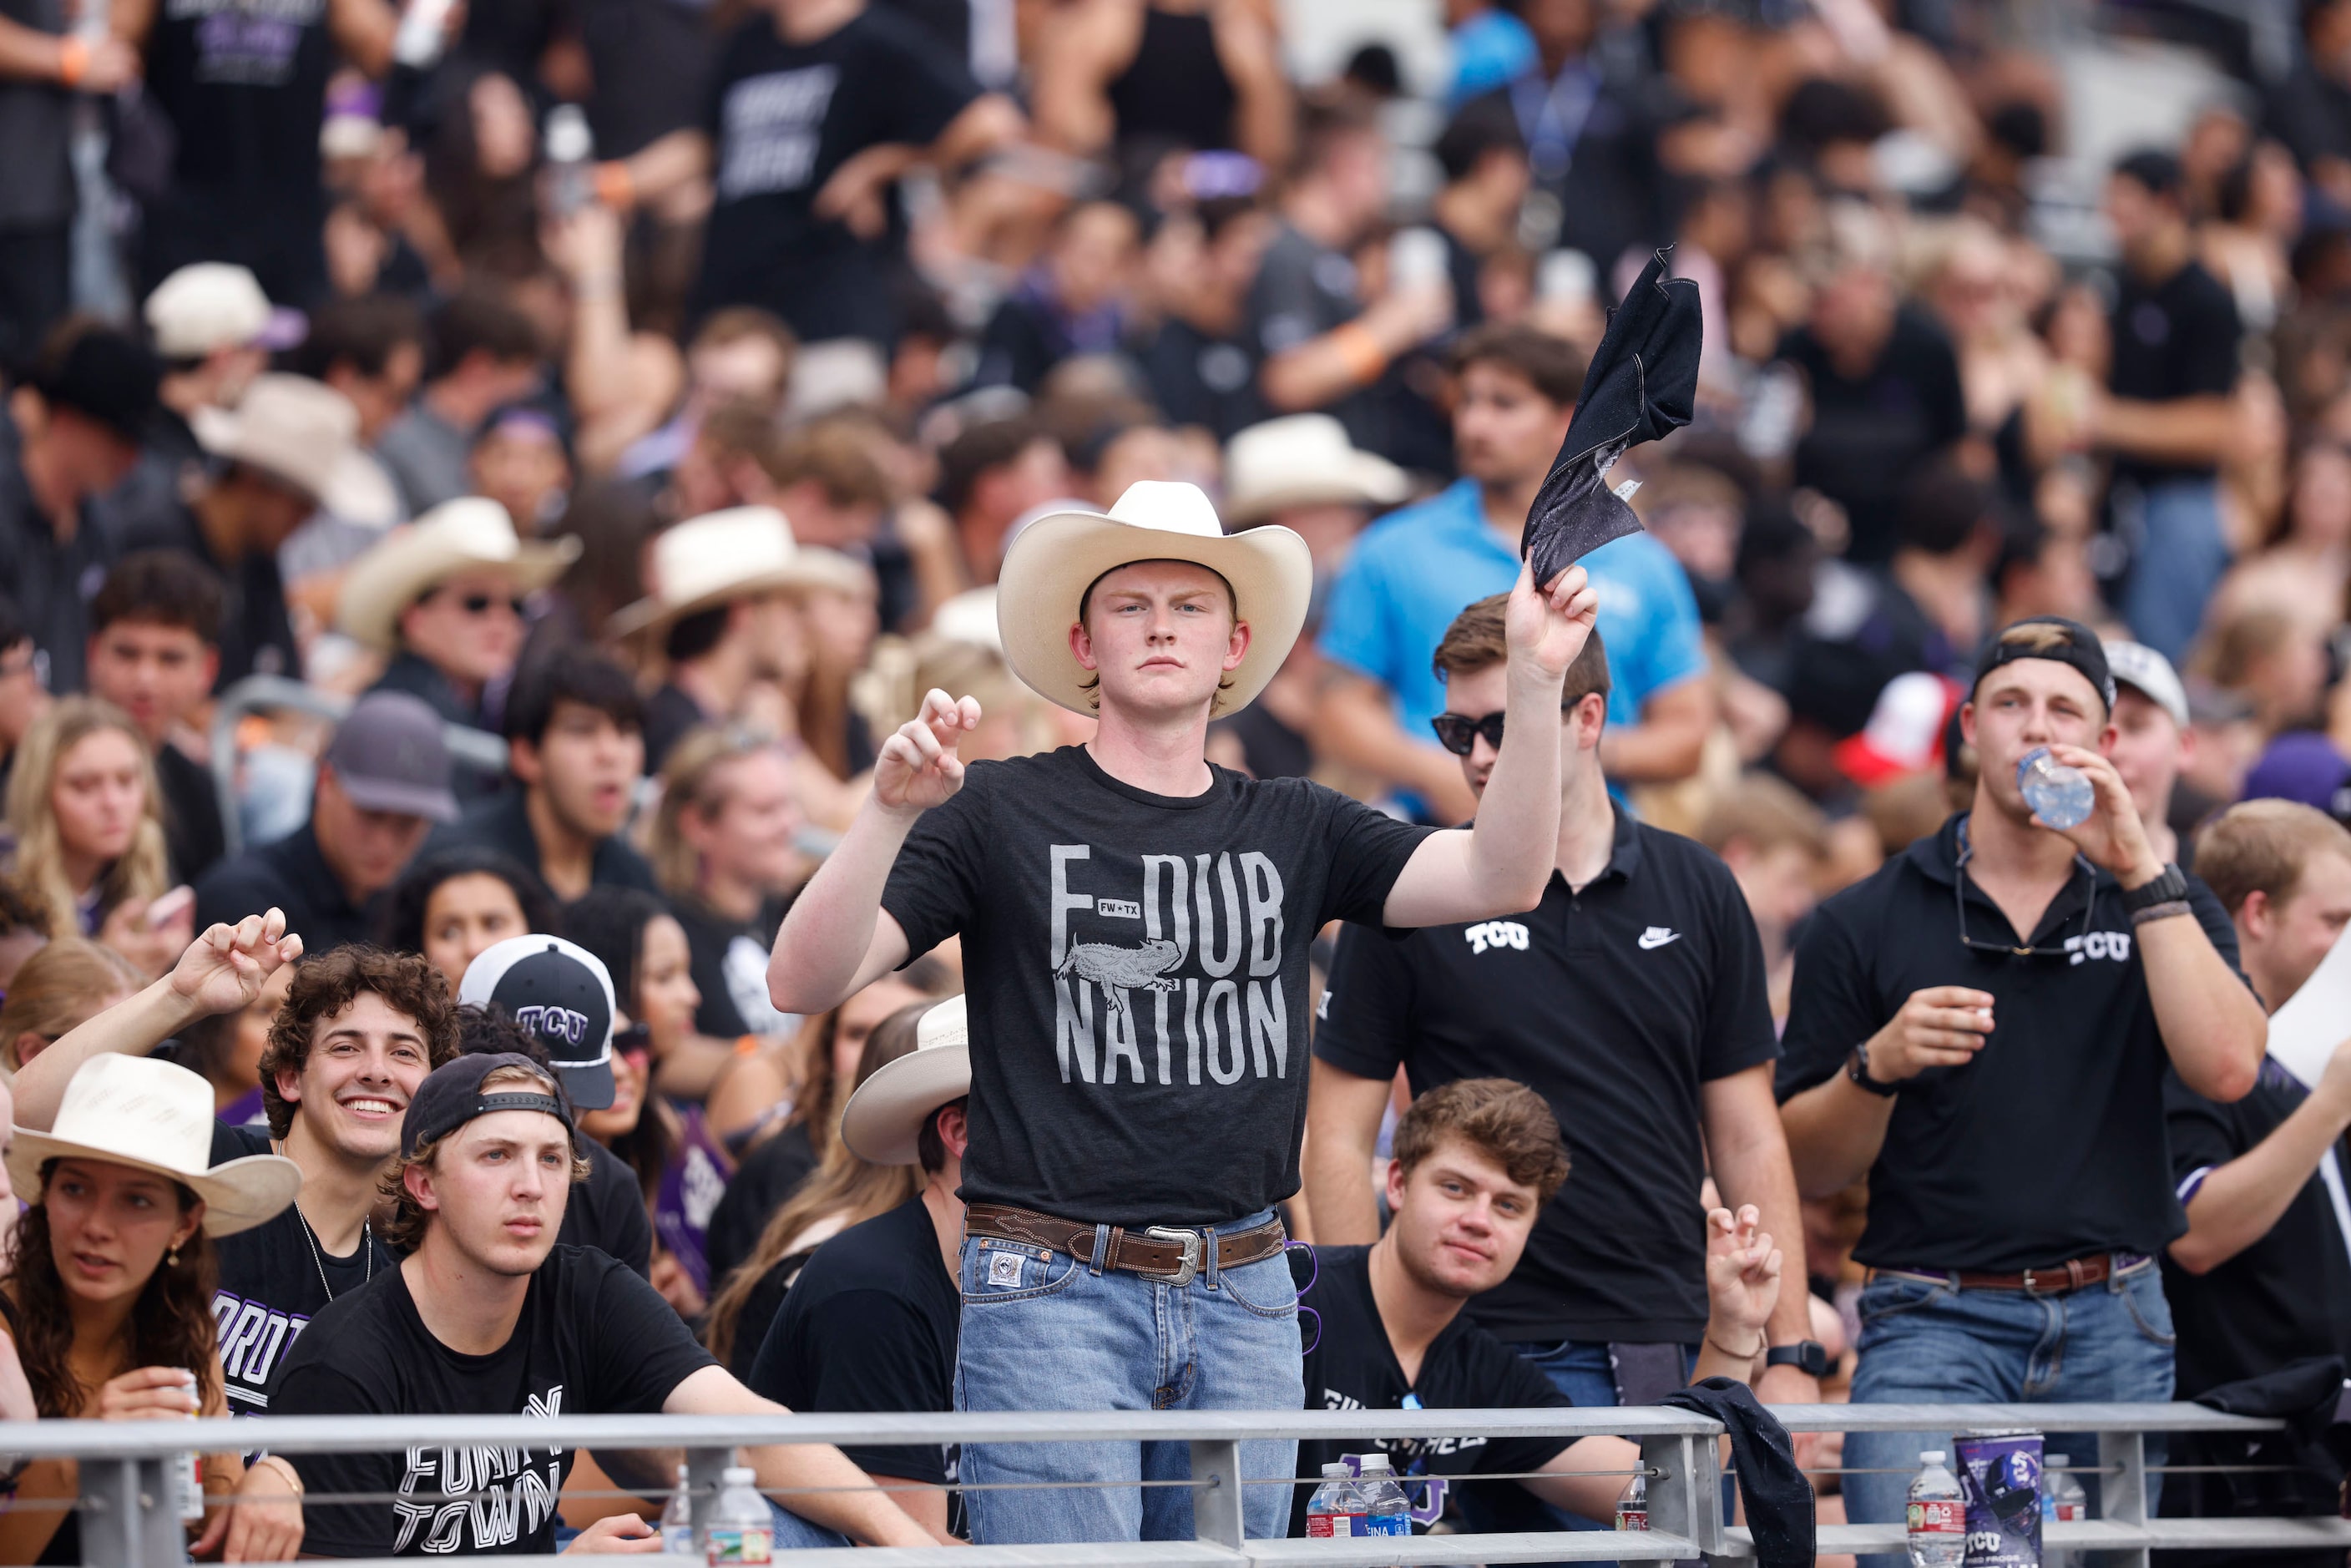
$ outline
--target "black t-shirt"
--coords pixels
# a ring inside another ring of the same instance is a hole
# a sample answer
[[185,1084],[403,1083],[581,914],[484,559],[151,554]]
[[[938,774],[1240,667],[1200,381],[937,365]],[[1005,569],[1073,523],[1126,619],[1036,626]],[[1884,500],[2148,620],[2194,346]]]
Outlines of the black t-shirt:
[[672,910],[689,941],[691,976],[702,998],[694,1023],[697,1033],[729,1040],[747,1034],[770,1035],[789,1031],[794,1020],[776,1009],[769,998],[766,976],[771,947],[784,911],[780,904],[763,910],[752,923],[737,923],[692,898],[680,897],[672,900]]
[[1907,306],[1897,311],[1888,340],[1873,363],[1859,376],[1844,375],[1807,328],[1798,328],[1782,346],[1780,356],[1802,372],[1809,385],[1812,421],[1795,449],[1794,482],[1813,487],[1844,506],[1852,533],[1847,558],[1871,565],[1889,559],[1896,545],[1894,524],[1901,488],[1921,461],[1963,437],[1968,420],[1955,352],[1944,330],[1924,313]]
[[705,1243],[711,1281],[721,1281],[753,1254],[768,1220],[818,1164],[804,1122],[794,1122],[745,1153],[710,1218]]
[[[1280,356],[1354,319],[1362,311],[1356,267],[1345,254],[1313,240],[1284,219],[1266,250],[1245,303],[1249,333],[1260,362]],[[1342,420],[1357,448],[1385,451],[1377,398],[1367,389],[1358,389],[1325,405],[1322,411]]]
[[[1539,1369],[1465,1316],[1457,1316],[1427,1347],[1416,1380],[1406,1379],[1396,1359],[1371,1288],[1367,1246],[1314,1248],[1315,1272],[1300,1302],[1319,1314],[1320,1333],[1304,1356],[1305,1406],[1310,1409],[1359,1410],[1567,1407],[1571,1403]],[[1400,1478],[1525,1472],[1540,1469],[1572,1444],[1572,1437],[1555,1437],[1375,1439]],[[1353,1439],[1300,1442],[1289,1534],[1303,1536],[1306,1505],[1324,1465],[1374,1448],[1372,1443]],[[1442,1511],[1442,1482],[1423,1486],[1405,1480],[1418,1533]],[[1516,1489],[1489,1484],[1479,1495],[1494,1501]],[[1304,1260],[1292,1253],[1292,1274],[1302,1281],[1311,1276]]]
[[224,857],[225,841],[216,786],[209,769],[167,741],[153,752],[172,876],[182,882],[192,882]]
[[1471,1304],[1477,1322],[1507,1340],[1697,1341],[1707,1324],[1700,1090],[1705,1082],[1772,1061],[1777,1052],[1759,936],[1735,879],[1719,859],[1695,841],[1635,821],[1619,810],[1611,862],[1578,894],[1555,872],[1534,912],[1494,921],[1429,927],[1389,936],[1353,925],[1342,931],[1314,1043],[1315,1056],[1353,1075],[1385,1081],[1405,1065],[1416,1095],[1461,1078],[1498,1076],[1526,1083],[1543,1096],[1558,1117],[1572,1161],[1571,1178],[1544,1210],[1510,1279]]
[[[2235,384],[2239,368],[2241,329],[2233,296],[2198,262],[2191,260],[2159,284],[2149,287],[2126,267],[2120,272],[2111,322],[2110,390],[2119,398],[2157,402],[2228,393]],[[2175,465],[2119,456],[2114,462],[2114,479],[2148,485],[2177,478],[2209,477],[2214,471],[2210,464]]]
[[675,743],[692,729],[713,721],[692,696],[672,683],[664,683],[646,698],[643,710],[645,761],[647,773],[657,773]]
[[629,157],[665,134],[698,123],[701,92],[716,49],[706,8],[683,0],[579,0],[576,7],[580,40],[587,52],[596,89],[587,107],[597,154],[605,158]]
[[1245,327],[1231,336],[1211,334],[1180,317],[1168,317],[1136,354],[1153,400],[1171,425],[1203,425],[1223,441],[1270,416],[1257,386],[1259,361],[1254,335]]
[[558,1242],[598,1249],[620,1260],[638,1275],[649,1278],[653,1229],[635,1172],[608,1147],[590,1139],[579,1140],[590,1167],[589,1178],[569,1189],[564,1219],[558,1231]]
[[125,516],[120,525],[120,548],[126,551],[152,549],[178,549],[206,564],[218,577],[225,597],[218,646],[220,660],[214,690],[222,691],[254,673],[300,678],[299,654],[290,622],[283,580],[275,551],[256,549],[234,562],[223,562],[214,553],[193,512],[180,503]]
[[1218,768],[1200,796],[1171,799],[1113,779],[1081,746],[971,768],[959,793],[919,820],[893,868],[882,901],[920,955],[956,932],[963,936],[972,1038],[971,1141],[963,1169],[966,1201],[1009,1203],[1095,1224],[1208,1226],[1261,1210],[1296,1191],[1307,1074],[1309,943],[1333,917],[1378,922],[1391,886],[1426,834],[1308,779],[1252,780]]
[[[2192,1398],[2220,1385],[2272,1373],[2297,1358],[2334,1355],[2351,1359],[2351,1257],[2323,1176],[2313,1171],[2267,1234],[2200,1277],[2165,1259],[2165,1285],[2178,1336],[2177,1371],[2179,1397]],[[2308,1092],[2273,1061],[2265,1061],[2255,1089],[2235,1103],[2220,1104],[2194,1093],[2169,1072],[2163,1084],[2172,1164],[2184,1204],[2211,1171],[2246,1155],[2277,1130],[2308,1097]]]
[[736,304],[759,305],[778,314],[806,340],[851,335],[885,342],[894,335],[888,279],[892,241],[861,241],[843,223],[816,217],[812,200],[846,159],[881,143],[928,146],[979,93],[964,65],[914,23],[888,9],[869,5],[834,32],[810,44],[787,43],[766,11],[749,16],[722,44],[705,105],[704,127],[714,143],[716,200],[709,217],[696,304],[699,312]]
[[[653,1288],[616,1260],[590,1249],[558,1245],[533,1278],[513,1334],[501,1349],[480,1356],[452,1352],[425,1328],[400,1269],[381,1272],[373,1284],[340,1300],[315,1319],[273,1389],[273,1413],[283,1415],[565,1415],[657,1413],[680,1383],[714,1362]],[[554,1552],[557,1498],[575,1449],[412,1448],[394,1454],[305,1454],[291,1457],[308,1493],[400,1494],[393,1503],[305,1505],[305,1552],[346,1557]]]
[[286,912],[288,930],[303,936],[306,955],[316,956],[343,945],[374,940],[382,894],[355,905],[322,856],[313,827],[307,823],[287,838],[240,852],[236,856],[219,862],[194,882],[196,929],[200,931],[217,922],[234,923],[276,905]]
[[[76,94],[56,82],[12,78],[0,80],[0,146],[8,149],[8,157],[0,160],[0,232],[37,229],[68,223],[76,206],[75,179],[68,151]],[[68,32],[67,9],[62,0],[0,0],[0,18],[36,33],[55,36]]]
[[[1993,994],[1995,1030],[1975,1059],[1963,1066],[1929,1068],[1905,1085],[1869,1178],[1869,1221],[1854,1256],[1869,1266],[1906,1270],[2017,1272],[2115,1249],[2155,1255],[2186,1228],[2166,1142],[2162,1082],[2168,1062],[2118,882],[2077,857],[2073,880],[2050,904],[2028,945],[2065,949],[2065,956],[2024,956],[1961,946],[1953,888],[1964,813],[1817,908],[1798,946],[1778,1092],[1782,1101],[1838,1073],[1855,1046],[1873,1036],[1919,988],[1959,985]],[[2028,944],[1970,877],[1963,889],[1968,936],[1980,943]],[[2210,889],[2189,878],[2193,915],[2233,969],[2239,950],[2232,925]]]
[[[841,1232],[819,1247],[799,1272],[758,1352],[747,1382],[754,1391],[795,1411],[849,1413],[950,1411],[961,1296],[942,1259],[932,1214],[920,1195],[895,1208]],[[865,1471],[939,1484],[950,1479],[943,1448],[844,1444],[842,1452]]]
[[[436,828],[423,853],[457,846],[482,846],[507,853],[545,879],[543,858],[528,813],[526,790],[516,785],[472,806],[458,821]],[[614,835],[598,841],[591,854],[590,885],[628,887],[657,895],[661,893],[647,861],[622,837]]]
[[157,9],[147,40],[144,77],[147,92],[178,131],[171,185],[185,196],[228,202],[237,210],[265,217],[315,211],[321,202],[319,139],[327,79],[336,52],[329,33],[329,0],[294,0],[264,11],[221,0],[187,0]]
[[[396,1259],[371,1227],[363,1232],[360,1247],[340,1258],[319,1246],[295,1205],[263,1224],[214,1241],[220,1271],[214,1306],[228,1408],[233,1415],[257,1415],[270,1412],[269,1385],[310,1322],[329,1302],[356,1293],[371,1280],[395,1270]],[[266,1129],[214,1124],[211,1163],[273,1153]]]

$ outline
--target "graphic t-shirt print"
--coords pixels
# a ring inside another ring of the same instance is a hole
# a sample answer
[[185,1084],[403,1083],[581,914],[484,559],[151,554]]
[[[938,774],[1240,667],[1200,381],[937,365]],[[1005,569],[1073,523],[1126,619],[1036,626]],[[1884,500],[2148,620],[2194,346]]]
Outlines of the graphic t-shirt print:
[[197,57],[193,74],[198,83],[279,88],[290,80],[305,30],[321,24],[327,0],[167,0],[164,16],[168,22],[193,21]]
[[[394,1555],[414,1550],[430,1555],[510,1549],[544,1530],[555,1511],[562,1485],[561,1447],[540,1449],[491,1444],[409,1448],[393,1506],[398,1530]],[[560,1416],[565,1387],[558,1384],[528,1397],[523,1415],[550,1418]]]
[[840,78],[839,67],[828,63],[747,78],[728,88],[723,101],[722,160],[717,190],[721,200],[799,190],[809,183],[818,158],[823,124]]
[[1141,855],[1139,886],[1108,872],[1119,860],[1096,856],[1089,844],[1050,845],[1055,1053],[1061,1082],[1140,1082],[1234,1085],[1244,1077],[1286,1079],[1290,1044],[1282,978],[1283,883],[1273,859],[1260,852]]

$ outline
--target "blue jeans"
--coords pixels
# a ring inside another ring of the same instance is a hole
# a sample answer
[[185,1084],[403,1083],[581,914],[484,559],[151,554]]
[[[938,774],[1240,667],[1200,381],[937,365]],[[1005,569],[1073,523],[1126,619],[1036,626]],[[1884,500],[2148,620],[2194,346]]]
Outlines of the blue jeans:
[[[768,1504],[773,1524],[772,1546],[777,1551],[826,1548],[847,1548],[855,1544],[844,1534],[804,1519],[769,1500]],[[557,1531],[557,1552],[568,1551],[580,1532],[558,1521]],[[646,1522],[658,1528],[661,1514],[657,1509],[646,1517]]]
[[[1283,1253],[1217,1275],[1204,1263],[1196,1280],[1181,1287],[1126,1272],[1094,1272],[1087,1260],[994,1237],[966,1237],[959,1270],[962,1299],[955,1394],[958,1411],[1300,1410],[1304,1403],[1296,1291]],[[959,1479],[972,1485],[1008,1482],[1111,1483],[967,1492],[965,1503],[975,1542],[988,1545],[1192,1539],[1193,1497],[1185,1486],[1140,1488],[1137,1481],[1188,1479],[1189,1445],[1180,1442],[965,1444]],[[1247,1487],[1243,1498],[1245,1532],[1254,1539],[1286,1535],[1291,1488],[1286,1484]],[[1290,1441],[1243,1441],[1238,1448],[1243,1477],[1290,1477],[1295,1474],[1296,1444]],[[1216,1228],[1225,1234],[1248,1229],[1270,1218],[1270,1210]]]
[[[2174,1329],[2158,1267],[2149,1260],[2099,1284],[2063,1295],[1959,1289],[1952,1281],[1880,1273],[1866,1286],[1860,1301],[1859,1362],[1850,1397],[1856,1404],[2163,1402],[2173,1397]],[[1907,1490],[1922,1449],[1949,1448],[1949,1431],[1848,1433],[1842,1463],[1850,1470],[1887,1472],[1847,1474],[1842,1483],[1849,1521],[1892,1523],[1904,1518]],[[2096,1438],[2051,1430],[2047,1450],[2065,1453],[2075,1464],[2095,1463]],[[1902,1568],[1906,1556],[1863,1556],[1864,1568]],[[2156,1511],[2160,1476],[2147,1476],[2147,1511]],[[2147,1438],[2148,1466],[2162,1462],[2162,1437]],[[2095,1508],[2097,1477],[2082,1479]]]
[[2231,562],[2223,531],[2217,480],[2177,479],[2152,486],[2143,493],[2139,542],[2123,595],[2122,609],[2136,638],[2176,663],[2181,661],[2199,631],[2207,601]]

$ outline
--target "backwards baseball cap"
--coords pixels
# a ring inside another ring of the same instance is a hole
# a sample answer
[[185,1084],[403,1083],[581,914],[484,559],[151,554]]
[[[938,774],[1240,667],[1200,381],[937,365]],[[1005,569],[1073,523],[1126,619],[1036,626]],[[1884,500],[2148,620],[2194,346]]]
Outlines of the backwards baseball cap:
[[518,1068],[544,1079],[547,1071],[516,1051],[461,1055],[427,1074],[409,1102],[402,1125],[402,1154],[412,1158],[421,1144],[447,1135],[476,1117],[507,1110],[537,1111],[557,1117],[576,1140],[578,1129],[570,1108],[560,1094],[506,1084],[486,1092],[481,1085],[491,1073],[502,1068]]
[[108,427],[126,441],[140,442],[157,407],[161,367],[153,352],[127,334],[112,328],[94,327],[79,332],[60,348],[53,342],[36,361],[24,380],[49,407],[70,411]]
[[2118,641],[2103,644],[2116,685],[2134,690],[2163,710],[2182,731],[2191,723],[2188,695],[2171,662],[2157,650],[2138,643]]
[[404,692],[374,692],[361,698],[345,717],[323,756],[353,802],[364,810],[404,813],[443,821],[455,821],[460,812],[452,789],[452,767],[440,716],[423,699]]
[[458,991],[460,1005],[500,1006],[523,1030],[542,1042],[574,1103],[582,1111],[609,1108],[616,1092],[611,1064],[613,1018],[617,1009],[613,985],[605,965],[583,947],[559,937],[539,934],[507,938],[484,950],[468,966]]
[[1995,668],[2022,659],[2045,659],[2073,666],[2089,681],[2110,714],[2116,701],[2116,684],[2105,648],[2095,631],[2079,622],[2059,615],[2027,617],[2001,629],[1986,643],[1978,659],[1970,695]]

